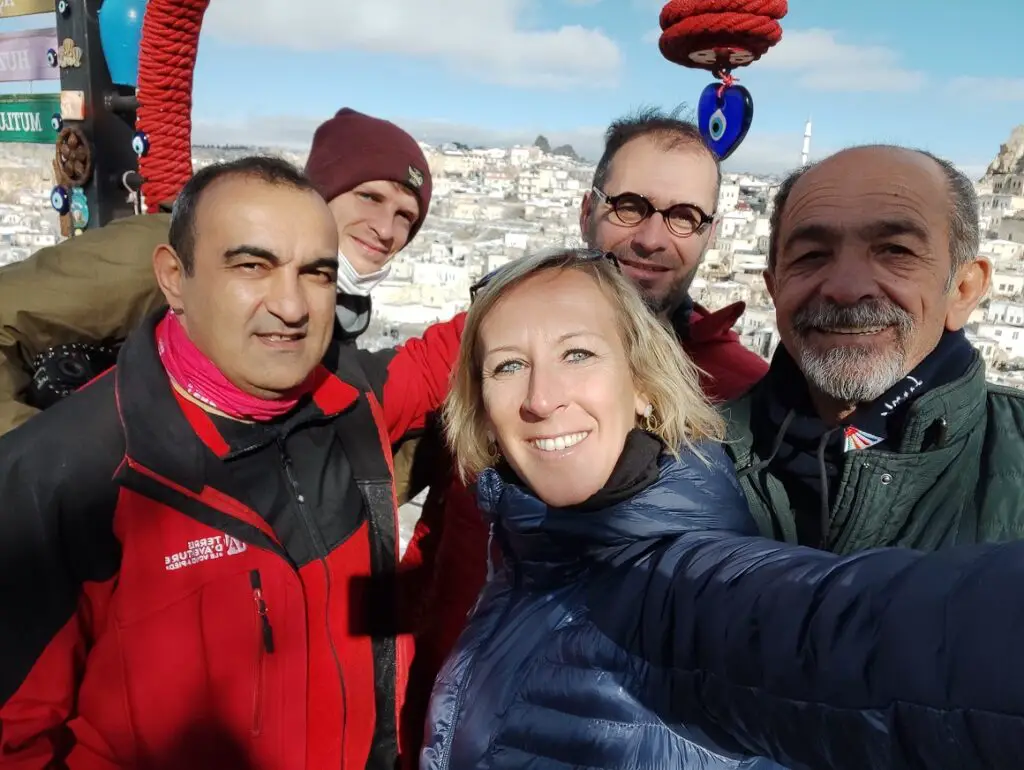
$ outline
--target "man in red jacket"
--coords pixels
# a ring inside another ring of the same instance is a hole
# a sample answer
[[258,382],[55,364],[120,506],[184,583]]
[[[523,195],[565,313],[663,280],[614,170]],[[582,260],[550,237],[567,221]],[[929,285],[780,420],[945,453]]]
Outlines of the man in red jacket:
[[[614,252],[624,273],[639,287],[651,309],[672,325],[685,351],[703,372],[702,387],[713,401],[723,402],[741,395],[767,373],[768,363],[744,347],[731,329],[746,307],[741,301],[713,313],[691,301],[688,290],[709,245],[713,242],[721,175],[720,164],[693,124],[655,111],[648,111],[612,123],[606,134],[606,147],[580,211],[580,226],[588,247]],[[476,505],[473,491],[460,484],[448,468],[437,469],[438,457],[449,459],[435,439],[431,450],[422,445],[418,453],[431,463],[431,488],[404,563],[408,569],[419,563],[428,573],[418,616],[419,628],[407,704],[409,732],[422,723],[432,682],[458,636],[487,576],[488,532]]]
[[410,654],[397,606],[398,528],[389,446],[421,423],[445,396],[465,316],[435,327],[395,351],[368,354],[333,337],[340,234],[315,184],[290,165],[272,158],[247,158],[202,169],[186,184],[175,203],[168,239],[152,256],[156,278],[170,309],[161,309],[126,339],[115,368],[0,439],[0,768],[94,770],[117,768],[319,770],[324,767],[393,770],[400,760],[398,728]]

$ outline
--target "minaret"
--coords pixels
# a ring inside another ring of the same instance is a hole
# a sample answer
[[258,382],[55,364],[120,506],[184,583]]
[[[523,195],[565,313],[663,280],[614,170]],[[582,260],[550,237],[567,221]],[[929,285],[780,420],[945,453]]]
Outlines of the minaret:
[[810,149],[812,130],[812,122],[810,116],[806,123],[801,154],[801,167],[807,166]]

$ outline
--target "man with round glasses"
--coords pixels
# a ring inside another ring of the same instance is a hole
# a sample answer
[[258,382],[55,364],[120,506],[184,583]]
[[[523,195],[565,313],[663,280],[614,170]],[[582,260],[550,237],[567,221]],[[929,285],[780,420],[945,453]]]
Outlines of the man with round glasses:
[[[618,242],[618,252],[626,251],[623,259],[632,280],[645,289],[644,294],[654,312],[670,311],[685,296],[715,227],[714,216],[708,214],[698,205],[687,203],[675,203],[660,209],[642,194],[628,191],[611,196],[595,185],[589,194],[607,206],[607,221],[632,232],[620,234],[625,237]],[[680,247],[678,264],[666,263],[657,256],[659,250],[670,251],[677,241]],[[701,247],[696,264],[691,267],[687,257]],[[591,227],[595,231],[601,220],[591,212]],[[657,227],[655,215],[661,215],[663,229]],[[669,290],[664,293],[657,290],[659,281]],[[667,242],[668,246],[652,247],[647,244]],[[588,235],[588,239],[597,241],[596,232]],[[695,247],[687,250],[687,244]],[[608,235],[616,237],[611,230]]]
[[702,383],[706,392],[716,400],[729,400],[743,393],[766,373],[768,367],[760,357],[745,348],[731,329],[745,308],[741,301],[713,313],[693,303],[688,291],[715,233],[717,204],[721,180],[721,166],[694,124],[652,109],[614,122],[606,132],[606,146],[581,209],[580,227],[588,246],[615,254],[623,272],[641,290],[650,308],[671,325],[690,356],[706,374]]

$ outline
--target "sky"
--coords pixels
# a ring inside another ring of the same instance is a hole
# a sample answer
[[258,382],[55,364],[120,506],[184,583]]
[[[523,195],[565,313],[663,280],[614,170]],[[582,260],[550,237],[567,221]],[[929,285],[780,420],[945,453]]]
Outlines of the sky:
[[[344,105],[396,121],[424,142],[461,141],[470,144],[530,143],[542,132],[556,145],[567,141],[588,158],[600,155],[602,133],[610,121],[640,106],[694,105],[710,74],[667,62],[657,49],[659,0],[213,0],[206,14],[194,80],[193,141],[306,146],[316,125]],[[813,120],[812,160],[849,145],[879,141],[920,147],[950,159],[974,177],[981,175],[1014,125],[1024,122],[1024,5],[1018,0],[790,0],[781,42],[757,62],[734,73],[754,96],[754,122],[741,148],[727,161],[727,170],[780,174],[798,163],[805,120]],[[45,16],[0,21],[0,32],[44,26]]]

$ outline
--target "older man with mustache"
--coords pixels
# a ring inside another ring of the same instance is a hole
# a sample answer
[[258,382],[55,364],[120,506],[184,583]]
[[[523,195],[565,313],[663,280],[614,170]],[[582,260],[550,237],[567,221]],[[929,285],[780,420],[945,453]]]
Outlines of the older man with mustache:
[[776,197],[766,283],[774,300],[781,341],[767,376],[744,396],[726,405],[730,440],[725,444],[735,460],[748,501],[764,535],[842,553],[892,544],[930,550],[963,543],[1017,539],[1023,536],[1024,393],[987,384],[982,360],[962,330],[988,286],[991,266],[979,256],[978,202],[971,181],[945,161],[925,152],[890,146],[869,146],[845,150],[786,178]]

